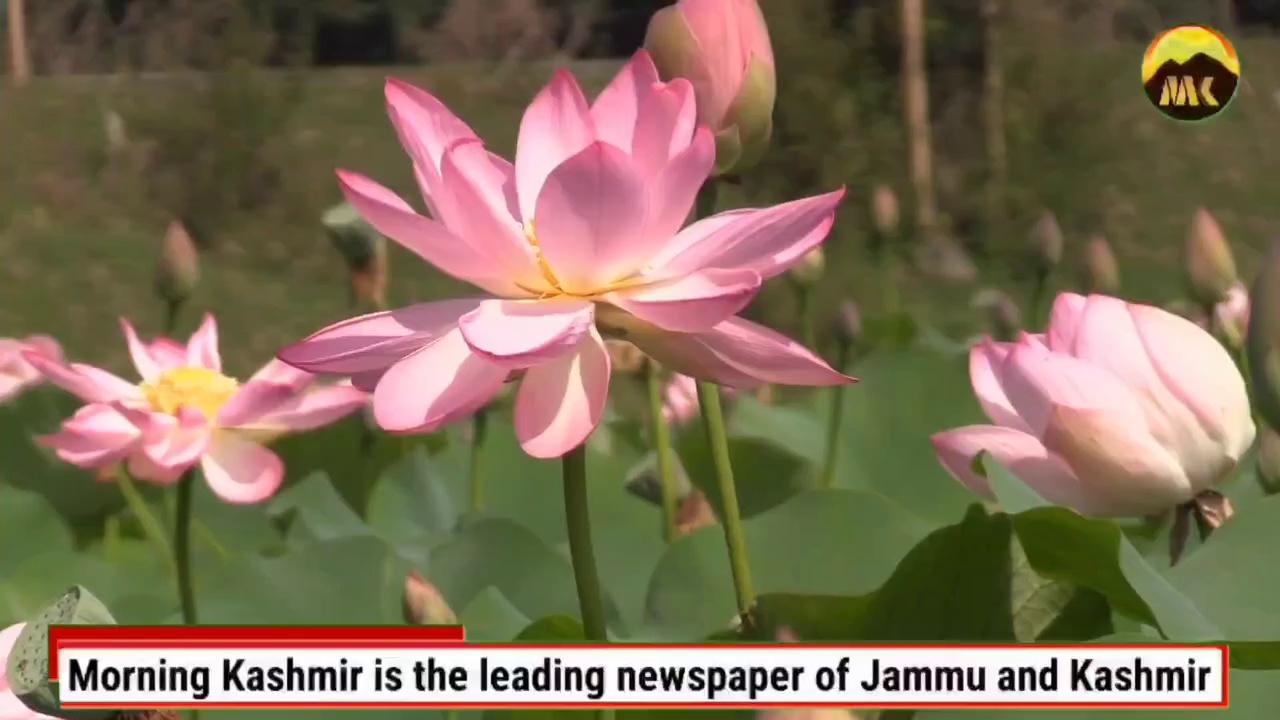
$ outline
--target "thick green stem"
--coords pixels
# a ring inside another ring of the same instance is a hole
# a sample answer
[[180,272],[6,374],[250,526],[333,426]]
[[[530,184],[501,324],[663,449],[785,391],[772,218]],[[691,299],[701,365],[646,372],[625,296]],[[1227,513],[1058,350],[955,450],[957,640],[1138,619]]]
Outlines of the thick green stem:
[[116,476],[117,484],[131,512],[142,527],[145,534],[168,564],[172,565],[174,558],[164,527],[157,517],[153,514],[127,471],[121,469]]
[[[830,395],[832,404],[829,412],[826,433],[826,444],[824,462],[821,478],[821,487],[828,488],[834,486],[836,467],[839,459],[840,437],[844,405],[844,395],[845,385],[838,385],[831,389]],[[851,344],[847,341],[842,341],[839,346],[836,369],[841,372],[845,372],[849,359]]]
[[484,501],[484,486],[482,468],[482,449],[486,437],[488,422],[488,414],[486,409],[482,409],[473,414],[472,425],[472,439],[469,464],[469,476],[471,503],[471,511],[477,513],[483,511]]
[[746,546],[731,463],[725,425],[718,386],[710,382],[698,381],[697,388],[700,410],[713,460],[721,503],[721,519],[728,551],[738,609],[744,630],[750,632],[753,627],[751,612],[755,600],[753,592]]
[[190,532],[192,516],[192,494],[195,472],[190,469],[178,482],[173,545],[178,587],[184,624],[193,625],[197,622],[190,553]]
[[585,635],[588,640],[606,642],[607,636],[601,591],[592,543],[587,495],[586,462],[585,445],[580,445],[562,457],[565,507],[571,558],[575,577]]
[[676,537],[677,491],[676,491],[670,433],[670,429],[663,414],[662,391],[657,363],[650,361],[647,365],[647,379],[649,406],[654,446],[656,455],[662,505],[664,534],[666,542],[673,542]]

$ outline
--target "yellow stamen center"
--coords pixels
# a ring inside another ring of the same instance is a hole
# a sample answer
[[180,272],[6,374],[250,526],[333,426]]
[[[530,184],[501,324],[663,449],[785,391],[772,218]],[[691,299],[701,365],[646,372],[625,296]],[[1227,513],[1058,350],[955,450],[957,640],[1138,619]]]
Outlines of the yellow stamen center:
[[212,420],[237,391],[238,385],[236,380],[209,369],[194,367],[182,367],[167,371],[153,381],[139,385],[145,399],[155,412],[176,415],[180,407],[187,406],[197,409],[207,418]]
[[591,299],[610,292],[627,288],[636,287],[647,283],[637,278],[630,278],[616,281],[608,284],[604,287],[590,292],[582,292],[566,290],[561,284],[543,255],[539,245],[533,221],[531,219],[524,227],[524,233],[527,240],[534,251],[537,264],[543,278],[552,289],[548,291],[537,291],[516,283],[518,287],[528,292],[538,294],[539,299],[546,299],[562,295],[585,299]]

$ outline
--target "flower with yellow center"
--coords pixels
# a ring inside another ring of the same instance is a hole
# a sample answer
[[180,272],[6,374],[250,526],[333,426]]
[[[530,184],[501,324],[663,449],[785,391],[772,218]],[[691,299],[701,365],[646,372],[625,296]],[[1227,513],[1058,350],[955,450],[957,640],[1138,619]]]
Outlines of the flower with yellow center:
[[211,369],[198,367],[179,367],[165,372],[150,382],[143,382],[138,386],[149,406],[156,412],[177,416],[179,408],[186,406],[197,409],[209,420],[216,418],[220,410],[237,392],[239,384],[236,380]]
[[99,368],[75,363],[66,364],[29,352],[23,355],[44,377],[87,402],[57,433],[40,439],[64,461],[83,468],[99,469],[125,463],[134,478],[160,484],[171,484],[198,465],[203,478],[218,497],[232,503],[253,503],[269,498],[283,482],[284,468],[281,459],[263,444],[283,433],[312,429],[332,422],[367,404],[367,395],[356,388],[339,386],[315,387],[311,376],[274,360],[242,384],[222,372],[215,321],[210,315],[185,345],[165,338],[144,343],[127,321],[122,323],[131,358],[143,381],[134,384]]

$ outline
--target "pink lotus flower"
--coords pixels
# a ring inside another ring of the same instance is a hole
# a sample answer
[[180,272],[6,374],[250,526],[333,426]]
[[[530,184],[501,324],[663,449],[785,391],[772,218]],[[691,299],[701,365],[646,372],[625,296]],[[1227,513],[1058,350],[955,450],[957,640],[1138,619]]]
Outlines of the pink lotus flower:
[[350,376],[357,387],[374,389],[375,418],[383,429],[398,433],[430,432],[485,405],[509,379],[522,378],[515,402],[515,430],[524,450],[535,457],[558,457],[583,442],[602,418],[611,370],[601,331],[624,337],[673,370],[733,387],[759,384],[834,385],[853,381],[795,342],[735,315],[754,297],[764,279],[785,271],[825,238],[844,190],[768,208],[734,210],[682,227],[711,168],[715,146],[708,128],[696,125],[693,93],[688,81],[660,82],[648,54],[639,52],[590,106],[572,75],[561,70],[531,103],[520,126],[515,166],[488,152],[470,128],[427,92],[392,79],[385,92],[390,116],[410,157],[432,219],[420,215],[393,192],[356,173],[338,173],[345,196],[370,224],[445,272],[486,290],[490,295],[429,303],[358,317],[327,328],[280,352],[280,359],[305,371]]
[[19,623],[8,627],[0,632],[0,720],[57,720],[56,718],[38,713],[30,709],[15,696],[6,677],[6,670],[8,659],[13,647],[26,623]]
[[0,337],[0,404],[14,397],[23,390],[41,381],[43,376],[24,358],[24,353],[31,352],[56,362],[62,361],[62,349],[56,341],[47,336],[37,335],[19,340]]
[[186,345],[165,338],[143,343],[127,320],[121,321],[131,357],[142,381],[137,385],[96,367],[74,363],[68,365],[28,352],[25,357],[49,380],[87,402],[57,433],[39,439],[64,461],[83,468],[99,468],[127,460],[129,472],[138,479],[170,485],[198,463],[213,492],[229,503],[254,503],[271,496],[282,483],[284,470],[281,459],[262,444],[283,433],[312,429],[335,421],[366,404],[368,395],[350,386],[312,387],[313,377],[274,359],[242,385],[222,372],[215,319],[209,314]]
[[970,377],[977,398],[994,425],[971,426],[942,432],[932,438],[943,467],[973,491],[991,498],[987,481],[973,470],[972,459],[984,449],[1047,500],[1096,516],[1147,516],[1186,502],[1225,478],[1251,444],[1256,434],[1243,378],[1222,345],[1190,321],[1160,309],[1099,295],[1061,294],[1056,300],[1046,335],[1025,335],[1016,343],[982,342],[970,354]]

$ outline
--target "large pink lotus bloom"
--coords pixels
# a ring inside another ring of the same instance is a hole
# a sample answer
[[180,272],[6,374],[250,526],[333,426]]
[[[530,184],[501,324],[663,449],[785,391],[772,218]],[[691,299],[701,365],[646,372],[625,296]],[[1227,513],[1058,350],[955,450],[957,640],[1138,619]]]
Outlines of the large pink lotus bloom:
[[1095,516],[1148,516],[1189,500],[1227,477],[1256,436],[1244,380],[1226,350],[1209,334],[1190,321],[1163,310],[1100,295],[1061,294],[1055,302],[1049,327],[1045,335],[1025,335],[1016,343],[983,342],[970,352],[970,377],[977,398],[994,425],[971,426],[942,432],[932,438],[942,465],[970,489],[988,498],[992,495],[985,479],[974,471],[972,460],[984,450],[1048,500]]
[[57,720],[56,718],[38,713],[30,709],[17,698],[10,688],[10,684],[6,676],[6,670],[8,659],[13,647],[24,627],[24,622],[7,627],[0,632],[0,720]]
[[0,338],[0,404],[14,397],[23,390],[41,381],[43,376],[24,358],[24,353],[30,352],[59,363],[63,358],[61,346],[53,339],[41,334],[20,339]]
[[346,198],[370,224],[445,272],[488,291],[487,296],[427,303],[355,318],[330,327],[281,352],[280,359],[306,371],[350,376],[358,387],[374,388],[374,414],[381,428],[398,433],[429,432],[486,404],[510,378],[523,377],[515,402],[515,429],[523,449],[535,457],[558,457],[583,442],[600,420],[607,396],[611,365],[600,331],[617,333],[676,371],[736,387],[764,383],[831,385],[851,381],[794,341],[734,315],[754,297],[764,279],[785,271],[825,238],[844,190],[764,209],[743,209],[719,214],[684,227],[699,189],[709,175],[715,151],[710,130],[696,124],[693,91],[686,80],[661,83],[647,53],[639,52],[591,105],[570,73],[559,71],[523,114],[514,166],[486,150],[473,131],[429,93],[392,79],[385,85],[389,114],[410,157],[432,219],[419,214],[393,192],[354,172],[338,173]]
[[284,471],[282,460],[262,444],[281,434],[315,428],[335,421],[366,404],[367,394],[350,386],[313,386],[313,376],[274,360],[242,384],[222,372],[215,319],[209,314],[186,345],[164,338],[145,343],[126,320],[121,321],[132,360],[142,381],[136,384],[96,367],[74,363],[66,365],[29,352],[25,356],[47,379],[87,402],[57,433],[40,439],[64,461],[84,468],[99,468],[126,461],[130,473],[141,480],[170,485],[198,463],[213,492],[229,503],[254,503],[271,496],[282,483]]

